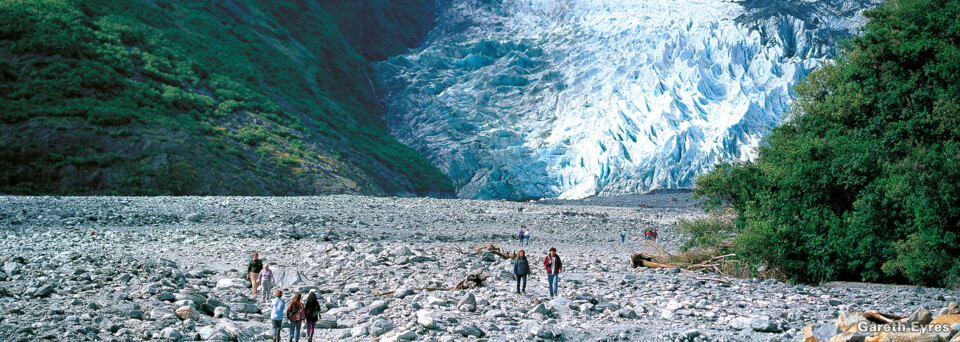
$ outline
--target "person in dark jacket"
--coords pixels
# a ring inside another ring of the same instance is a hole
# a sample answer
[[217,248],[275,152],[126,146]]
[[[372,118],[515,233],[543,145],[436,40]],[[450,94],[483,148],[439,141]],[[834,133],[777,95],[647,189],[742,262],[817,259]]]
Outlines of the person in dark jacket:
[[253,298],[257,298],[257,294],[259,285],[259,277],[260,273],[263,268],[263,263],[258,257],[258,253],[253,253],[253,259],[248,263],[247,274],[248,279],[251,281],[252,286]]
[[[527,279],[527,277],[530,273],[529,263],[525,255],[525,251],[520,250],[515,260],[514,269],[514,274],[516,278],[517,282],[517,295],[524,295]],[[520,286],[522,281],[522,287]]]
[[558,276],[562,270],[562,263],[561,259],[557,254],[555,248],[551,248],[548,254],[544,260],[544,265],[546,269],[550,296],[553,297],[558,293]]
[[308,339],[308,342],[312,342],[312,340],[314,333],[314,328],[316,324],[320,317],[320,311],[321,309],[315,292],[310,292],[305,303],[304,311],[305,313],[305,327]]

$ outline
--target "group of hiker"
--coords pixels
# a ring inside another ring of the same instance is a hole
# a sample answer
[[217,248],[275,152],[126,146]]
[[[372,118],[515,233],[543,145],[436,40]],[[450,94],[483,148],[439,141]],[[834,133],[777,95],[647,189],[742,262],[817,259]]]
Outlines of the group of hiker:
[[[302,293],[295,293],[290,303],[286,303],[282,297],[283,291],[278,289],[273,294],[273,300],[271,304],[271,319],[273,326],[273,342],[280,342],[280,335],[284,317],[290,324],[290,341],[299,341],[301,327],[305,327],[308,341],[312,341],[315,326],[320,317],[320,306],[316,294],[312,291],[308,294],[305,304],[301,299]],[[254,253],[247,267],[247,277],[251,282],[253,297],[258,299],[258,290],[262,292],[261,300],[268,301],[273,284],[273,272],[269,269],[269,265],[264,265],[258,253]]]
[[275,292],[275,297],[271,305],[271,318],[273,329],[273,342],[281,342],[281,332],[284,318],[286,318],[290,324],[290,334],[289,341],[299,341],[300,332],[302,327],[305,328],[308,341],[312,341],[314,334],[316,324],[320,318],[320,305],[315,292],[311,291],[308,295],[305,303],[301,301],[301,293],[295,293],[290,303],[287,305],[282,297],[283,293],[281,289]]
[[521,226],[521,228],[518,235],[518,240],[520,245],[525,245],[523,244],[529,245],[530,235],[530,234],[529,230],[526,230],[526,226]]
[[[562,262],[555,248],[551,248],[545,258],[543,263],[547,273],[548,288],[550,297],[554,297],[558,292],[559,275],[562,270]],[[514,273],[517,284],[517,295],[525,295],[525,291],[527,282],[527,277],[532,273],[524,250],[520,250],[517,255],[514,261]]]

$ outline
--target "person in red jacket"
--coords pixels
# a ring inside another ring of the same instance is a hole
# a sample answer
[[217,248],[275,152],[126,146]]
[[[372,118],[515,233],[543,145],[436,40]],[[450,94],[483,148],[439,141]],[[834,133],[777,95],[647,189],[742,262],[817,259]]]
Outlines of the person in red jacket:
[[562,270],[562,263],[561,259],[557,254],[555,248],[551,248],[548,255],[544,258],[544,265],[546,269],[550,296],[553,297],[558,293],[558,276]]

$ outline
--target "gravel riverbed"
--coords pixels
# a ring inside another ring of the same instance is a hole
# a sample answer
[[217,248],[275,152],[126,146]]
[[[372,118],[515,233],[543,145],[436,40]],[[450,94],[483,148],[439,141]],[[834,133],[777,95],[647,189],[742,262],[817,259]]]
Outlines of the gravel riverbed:
[[[270,341],[269,304],[254,298],[243,275],[249,258],[256,251],[275,272],[288,300],[294,291],[318,293],[322,308],[315,341],[506,341],[531,340],[607,341],[798,341],[808,323],[833,323],[843,311],[875,311],[907,316],[921,306],[934,311],[960,299],[959,292],[936,288],[838,283],[816,286],[788,284],[772,280],[740,279],[673,269],[632,269],[628,255],[638,251],[651,252],[642,237],[643,228],[659,228],[661,248],[675,251],[685,238],[673,230],[676,220],[704,215],[696,205],[669,205],[662,201],[684,203],[684,193],[636,201],[653,205],[653,209],[626,205],[593,205],[589,202],[551,203],[344,196],[298,197],[0,197],[0,337],[1,341],[115,341],[172,340]],[[511,251],[525,249],[533,270],[524,296],[517,296],[511,262],[488,252],[473,254],[474,248],[492,243]],[[559,297],[548,297],[542,261],[549,247],[555,247],[563,260]],[[480,273],[491,276],[481,288],[432,292],[424,288],[450,288],[466,275]],[[533,232],[529,245],[519,246],[515,236],[521,224]],[[620,231],[628,232],[627,243],[620,243]]]

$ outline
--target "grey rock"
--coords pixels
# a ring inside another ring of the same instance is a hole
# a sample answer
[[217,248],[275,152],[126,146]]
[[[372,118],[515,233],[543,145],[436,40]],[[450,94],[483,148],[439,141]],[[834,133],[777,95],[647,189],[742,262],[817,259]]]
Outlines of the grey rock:
[[375,316],[379,315],[385,311],[388,307],[388,305],[385,301],[379,300],[372,303],[367,307],[369,308],[368,312],[371,316]]
[[186,215],[185,219],[189,222],[200,222],[201,217],[200,213],[192,213],[187,215]]
[[396,326],[393,322],[383,319],[375,321],[369,326],[368,330],[370,336],[376,337],[384,334],[396,328]]
[[21,265],[18,263],[10,261],[8,261],[4,263],[3,267],[3,271],[9,276],[11,276],[19,273],[19,272]]
[[623,308],[617,311],[619,317],[629,319],[638,319],[639,317],[634,310],[627,308]]
[[43,285],[39,288],[33,293],[33,296],[39,298],[44,298],[49,296],[54,293],[54,288],[53,286],[49,284],[44,284],[46,285]]
[[135,304],[129,303],[119,303],[108,307],[104,310],[108,313],[119,316],[138,319],[142,319],[142,312],[139,306]]
[[457,326],[452,332],[458,334],[465,336],[469,336],[480,337],[484,336],[484,332],[474,324],[470,323],[471,324]]
[[213,316],[215,318],[221,318],[230,317],[230,307],[226,306],[219,306],[214,309],[214,313]]
[[932,320],[932,315],[927,309],[923,307],[919,307],[909,316],[907,317],[906,322],[908,324],[915,323],[921,325],[925,325],[929,324]]
[[180,330],[174,327],[167,327],[161,330],[160,336],[162,340],[169,341],[178,341],[183,338]]

